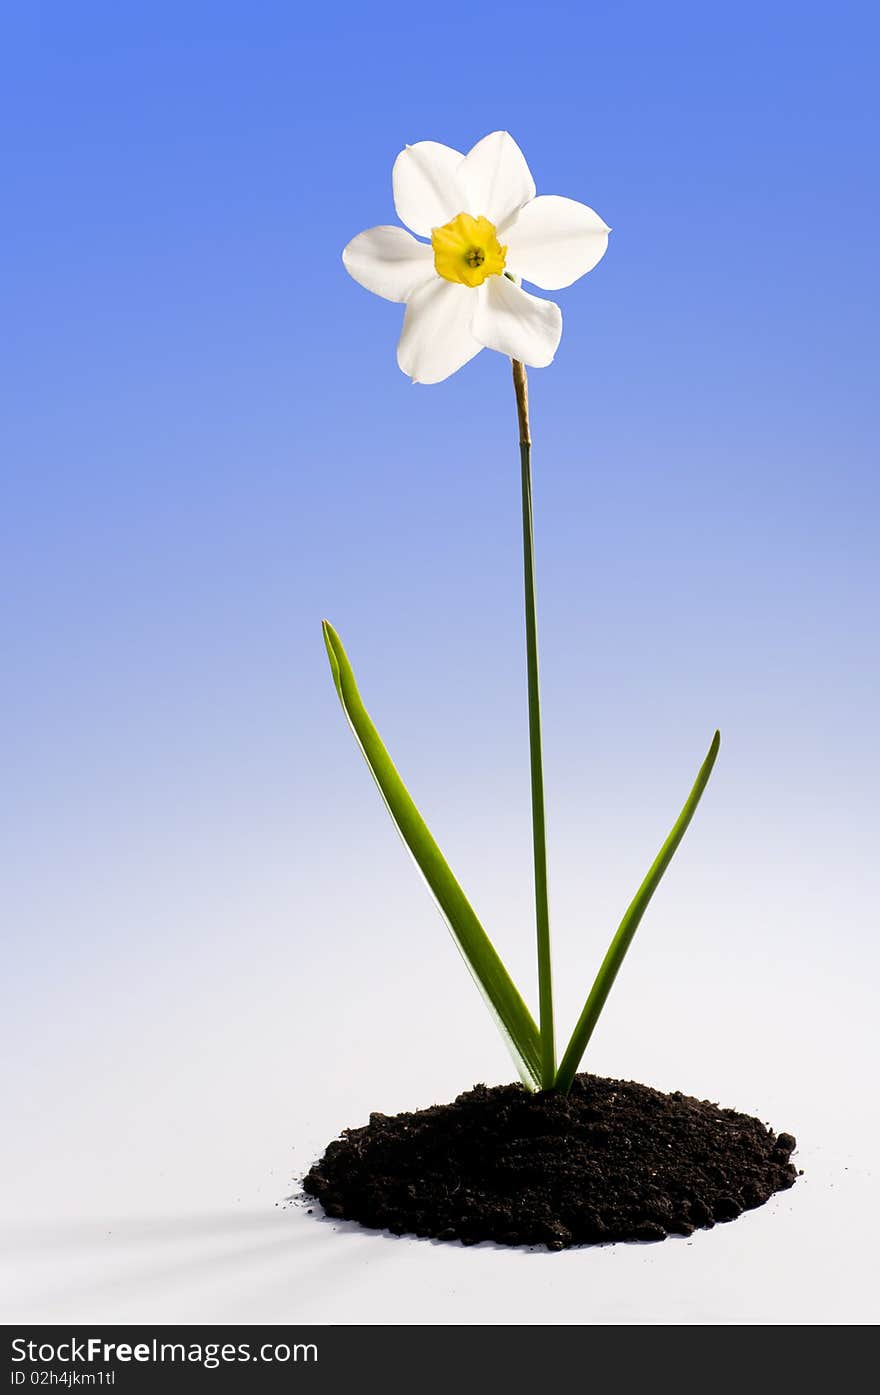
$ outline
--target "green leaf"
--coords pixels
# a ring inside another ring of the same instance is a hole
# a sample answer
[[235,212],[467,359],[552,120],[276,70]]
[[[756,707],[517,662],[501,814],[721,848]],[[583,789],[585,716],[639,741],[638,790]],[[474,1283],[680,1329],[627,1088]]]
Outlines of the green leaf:
[[346,716],[397,829],[427,883],[461,953],[498,1024],[513,1055],[523,1082],[532,1089],[540,1082],[540,1042],[536,1024],[403,783],[362,702],[350,664],[338,635],[327,621],[323,621],[323,631],[334,682]]
[[624,916],[603,961],[556,1076],[555,1088],[564,1093],[569,1090],[584,1052],[639,923],[692,818],[711,774],[720,746],[720,732],[716,731],[708,753],[681,813]]

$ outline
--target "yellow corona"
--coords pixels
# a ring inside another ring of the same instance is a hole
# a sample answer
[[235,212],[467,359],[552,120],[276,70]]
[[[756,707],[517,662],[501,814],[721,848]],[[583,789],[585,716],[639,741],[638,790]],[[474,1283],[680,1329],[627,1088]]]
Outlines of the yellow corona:
[[505,268],[507,248],[499,243],[495,226],[485,217],[474,217],[462,211],[448,224],[433,229],[431,235],[435,269],[439,275],[449,281],[472,287],[480,286],[489,276],[502,274]]

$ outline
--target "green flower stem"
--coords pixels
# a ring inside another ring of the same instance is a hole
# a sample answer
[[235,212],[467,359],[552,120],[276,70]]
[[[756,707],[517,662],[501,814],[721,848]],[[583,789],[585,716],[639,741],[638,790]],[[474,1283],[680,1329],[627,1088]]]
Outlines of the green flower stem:
[[539,997],[539,1021],[542,1089],[552,1089],[555,1081],[556,1067],[548,893],[537,636],[531,470],[531,446],[526,369],[521,362],[513,360],[512,365],[518,417],[521,463],[525,610],[531,787]]

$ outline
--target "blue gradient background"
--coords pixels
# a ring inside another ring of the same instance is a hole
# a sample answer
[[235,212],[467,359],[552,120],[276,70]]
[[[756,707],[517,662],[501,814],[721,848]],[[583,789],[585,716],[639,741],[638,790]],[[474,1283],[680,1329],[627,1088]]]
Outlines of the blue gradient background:
[[[511,1072],[502,1048],[396,839],[338,710],[320,637],[323,614],[339,628],[374,716],[440,843],[533,1002],[527,765],[515,415],[507,363],[488,351],[443,386],[412,387],[393,359],[401,312],[348,280],[338,254],[358,230],[394,220],[389,168],[403,143],[430,138],[465,149],[491,129],[508,128],[525,151],[539,188],[589,202],[615,230],[598,269],[559,296],[566,324],[556,364],[531,376],[551,876],[562,1035],[574,1017],[608,937],[682,801],[717,724],[723,749],[703,806],[649,913],[595,1038],[591,1066],[769,1112],[794,1131],[841,1065],[858,1074],[869,1052],[870,976],[876,976],[877,584],[877,9],[869,4],[484,6],[472,15],[435,6],[79,2],[2,9],[3,317],[4,810],[12,997],[5,1023],[19,1067],[12,1092],[35,1196],[58,1171],[57,1136],[85,1180],[60,1203],[73,1215],[127,1193],[134,1157],[152,1148],[182,1197],[180,1153],[223,1141],[235,1157],[216,1197],[273,1167],[283,1191],[292,1141],[309,1157],[333,1131],[377,1108],[410,1107]],[[850,1100],[831,1101],[816,1130],[851,1117]],[[99,1146],[93,1132],[111,1107],[118,1124]],[[272,1099],[274,1133],[259,1132]]]

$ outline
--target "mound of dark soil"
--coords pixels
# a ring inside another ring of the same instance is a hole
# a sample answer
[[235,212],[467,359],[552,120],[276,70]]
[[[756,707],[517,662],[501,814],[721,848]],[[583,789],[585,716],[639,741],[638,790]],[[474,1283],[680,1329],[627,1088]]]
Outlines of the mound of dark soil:
[[487,1240],[509,1245],[542,1245],[558,1250],[575,1244],[657,1240],[731,1220],[793,1184],[798,1173],[789,1160],[796,1141],[790,1134],[776,1134],[755,1118],[677,1093],[665,1094],[642,1085],[583,1074],[577,1077],[567,1098],[553,1093],[531,1094],[519,1085],[476,1087],[449,1104],[389,1117],[375,1112],[366,1126],[345,1130],[303,1180],[304,1192],[319,1199],[328,1216],[354,1220],[369,1227],[472,1244]]

